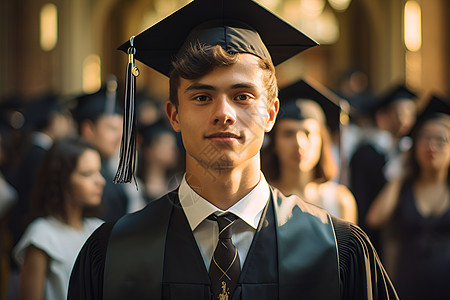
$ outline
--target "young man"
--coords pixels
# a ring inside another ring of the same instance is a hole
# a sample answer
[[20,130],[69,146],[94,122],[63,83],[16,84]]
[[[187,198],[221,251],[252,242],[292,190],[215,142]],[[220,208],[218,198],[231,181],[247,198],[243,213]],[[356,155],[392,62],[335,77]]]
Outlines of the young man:
[[[279,110],[274,65],[315,43],[252,1],[246,0],[210,1],[196,0],[134,39],[137,58],[170,77],[170,99],[165,109],[174,130],[181,133],[186,152],[186,173],[178,189],[151,203],[140,212],[124,217],[114,224],[106,224],[93,234],[80,253],[73,270],[69,290],[69,299],[311,299],[381,299],[396,298],[395,292],[370,243],[357,227],[331,218],[326,212],[295,197],[286,197],[268,185],[260,169],[260,151],[265,133],[271,130]],[[155,42],[167,36],[184,40],[173,49]],[[124,47],[134,52],[132,42]],[[174,61],[171,50],[177,54]],[[281,40],[279,32],[286,34]],[[168,57],[161,60],[161,53]],[[170,73],[170,61],[174,67]]]

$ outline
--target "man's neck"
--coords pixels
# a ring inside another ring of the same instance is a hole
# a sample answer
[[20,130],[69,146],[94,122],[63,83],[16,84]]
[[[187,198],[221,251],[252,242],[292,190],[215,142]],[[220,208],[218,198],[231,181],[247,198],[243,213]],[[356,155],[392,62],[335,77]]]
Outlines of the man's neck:
[[190,187],[198,194],[215,206],[223,210],[226,210],[235,204],[252,190],[259,182],[261,178],[259,156],[237,166],[219,169],[202,165],[193,159],[187,159],[186,168],[186,180]]

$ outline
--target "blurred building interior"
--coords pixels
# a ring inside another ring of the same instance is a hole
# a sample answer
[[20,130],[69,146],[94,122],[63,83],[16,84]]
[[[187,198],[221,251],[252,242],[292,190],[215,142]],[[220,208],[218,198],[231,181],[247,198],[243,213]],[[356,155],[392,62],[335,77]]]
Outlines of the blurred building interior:
[[[310,77],[337,91],[342,78],[351,70],[360,70],[366,75],[365,82],[372,91],[377,92],[386,88],[394,82],[403,82],[424,96],[432,92],[448,94],[450,85],[450,37],[448,33],[450,14],[450,1],[443,0],[258,0],[258,2],[301,30],[321,44],[300,54],[277,67],[279,85],[283,86],[301,77]],[[125,76],[127,55],[115,49],[127,40],[190,1],[184,0],[1,0],[0,5],[0,34],[3,45],[0,49],[0,99],[13,98],[30,99],[39,94],[50,91],[65,95],[96,91],[109,75],[114,74],[122,83]],[[142,74],[137,81],[138,89],[144,89],[159,99],[166,100],[168,92],[168,79],[138,62]]]

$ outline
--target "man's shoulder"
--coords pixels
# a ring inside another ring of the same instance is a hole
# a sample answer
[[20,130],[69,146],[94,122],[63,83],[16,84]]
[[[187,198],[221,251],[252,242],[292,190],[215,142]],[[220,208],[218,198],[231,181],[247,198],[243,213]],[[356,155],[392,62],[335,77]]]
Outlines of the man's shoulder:
[[299,215],[299,212],[304,213],[317,218],[323,223],[329,223],[330,218],[330,214],[325,210],[313,204],[306,201],[300,197],[294,194],[290,195],[284,195],[281,191],[274,187],[270,186],[272,193],[274,204],[279,222],[284,222],[281,220],[286,220],[289,218]]
[[344,236],[348,239],[351,239],[355,236],[351,233],[354,232],[354,228],[358,228],[357,232],[361,232],[364,234],[360,228],[356,225],[343,219],[334,216],[324,209],[306,201],[296,195],[285,195],[275,187],[271,186],[272,193],[276,210],[277,218],[279,226],[284,224],[291,218],[298,218],[305,215],[310,219],[318,221],[310,223],[310,225],[315,223],[318,224],[329,225],[337,238],[337,242],[340,242],[340,237]]
[[119,219],[114,226],[114,232],[125,234],[128,232],[137,232],[141,229],[148,228],[159,228],[159,226],[153,226],[154,223],[163,223],[170,217],[170,213],[173,207],[176,207],[180,205],[178,199],[178,190],[176,189],[149,203],[142,209],[130,214],[128,214]]

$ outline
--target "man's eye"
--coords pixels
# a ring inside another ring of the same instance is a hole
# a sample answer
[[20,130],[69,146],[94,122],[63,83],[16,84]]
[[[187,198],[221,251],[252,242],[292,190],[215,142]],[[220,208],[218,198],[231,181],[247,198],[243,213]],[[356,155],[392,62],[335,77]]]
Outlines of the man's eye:
[[208,96],[204,95],[201,95],[194,98],[194,99],[200,102],[204,102],[209,100],[210,98]]
[[242,94],[243,95],[238,95],[235,99],[239,101],[244,101],[249,99],[250,97],[248,95]]

